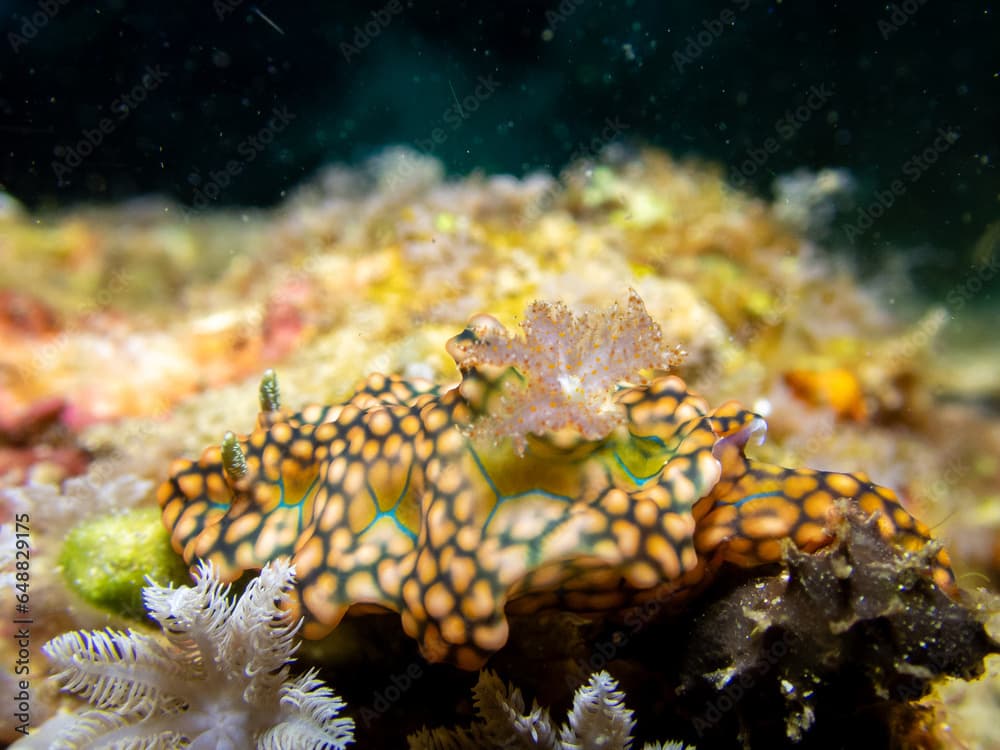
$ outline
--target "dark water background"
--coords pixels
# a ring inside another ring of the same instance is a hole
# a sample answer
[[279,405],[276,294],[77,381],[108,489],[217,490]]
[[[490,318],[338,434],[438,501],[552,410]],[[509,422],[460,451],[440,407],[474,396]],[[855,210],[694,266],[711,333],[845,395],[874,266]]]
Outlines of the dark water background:
[[[610,139],[661,146],[675,154],[700,156],[723,165],[733,182],[768,197],[775,176],[799,168],[845,167],[857,179],[854,199],[828,243],[873,269],[890,253],[903,253],[921,289],[943,297],[996,250],[982,235],[1000,218],[1000,135],[1000,26],[995,3],[906,0],[902,2],[597,2],[428,2],[393,0],[372,3],[211,0],[149,3],[21,0],[0,5],[0,186],[31,208],[54,208],[86,201],[109,202],[155,192],[192,204],[199,189],[232,159],[242,168],[211,202],[216,205],[271,205],[330,161],[358,162],[388,144],[406,143],[441,159],[452,175],[477,170],[522,174],[538,169],[558,172],[574,155],[587,155]],[[858,234],[843,230],[863,223],[867,211],[871,226]]]

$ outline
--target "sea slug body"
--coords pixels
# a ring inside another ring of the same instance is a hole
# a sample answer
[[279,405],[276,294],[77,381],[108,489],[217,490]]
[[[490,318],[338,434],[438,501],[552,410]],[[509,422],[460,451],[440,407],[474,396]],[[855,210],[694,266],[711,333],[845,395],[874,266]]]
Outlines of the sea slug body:
[[[543,305],[528,316],[526,341],[512,337],[494,319],[479,315],[448,344],[464,378],[453,388],[377,374],[367,378],[348,402],[289,413],[280,407],[274,375],[264,377],[257,428],[247,436],[227,435],[221,446],[208,448],[198,461],[178,460],[158,496],[174,548],[191,564],[207,560],[229,581],[282,555],[292,558],[299,579],[288,606],[305,620],[304,637],[320,638],[349,612],[394,610],[427,659],[476,670],[508,640],[508,614],[555,608],[591,612],[621,609],[654,599],[697,594],[723,563],[749,567],[779,561],[785,540],[810,553],[830,544],[840,498],[875,516],[880,533],[904,551],[922,550],[931,539],[930,530],[905,511],[892,491],[872,483],[865,475],[783,468],[747,458],[744,445],[767,427],[763,419],[732,401],[713,409],[674,375],[662,375],[640,383],[616,376],[606,398],[568,393],[564,402],[532,400],[531,368],[548,357],[565,370],[550,382],[582,384],[579,367],[598,368],[582,354],[572,363],[558,344],[542,345],[564,308]],[[613,333],[605,359],[633,359],[637,369],[661,366],[653,354],[661,343],[634,291],[624,309],[614,308],[601,321]],[[946,551],[935,551],[927,572],[946,591],[955,586]],[[600,346],[581,323],[576,329],[594,348]],[[581,410],[599,409],[598,428]],[[537,415],[550,404],[564,416]]]

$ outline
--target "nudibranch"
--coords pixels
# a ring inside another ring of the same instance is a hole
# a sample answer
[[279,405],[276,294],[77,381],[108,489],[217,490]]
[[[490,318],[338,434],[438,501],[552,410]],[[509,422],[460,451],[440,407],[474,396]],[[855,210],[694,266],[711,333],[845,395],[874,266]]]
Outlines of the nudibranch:
[[[508,640],[508,615],[552,608],[598,613],[687,596],[702,589],[721,565],[757,566],[781,560],[784,543],[812,553],[834,542],[831,530],[845,499],[873,517],[881,534],[904,551],[924,550],[931,538],[929,528],[906,512],[893,492],[858,474],[781,468],[746,457],[745,444],[767,428],[762,418],[732,401],[713,409],[673,374],[640,379],[637,370],[669,366],[675,354],[661,345],[660,332],[633,291],[624,310],[615,305],[601,317],[577,317],[558,304],[535,303],[528,311],[523,339],[512,336],[493,318],[478,315],[448,346],[463,379],[449,390],[425,381],[371,374],[347,402],[334,406],[312,405],[295,414],[280,407],[276,378],[270,370],[262,380],[257,427],[246,437],[227,433],[220,446],[208,448],[198,461],[176,460],[157,497],[174,547],[189,564],[208,559],[228,581],[279,556],[290,556],[298,575],[289,607],[304,620],[304,637],[324,637],[347,614],[389,610],[400,614],[404,632],[417,639],[426,658],[476,670]],[[953,591],[954,581],[945,550],[927,546],[927,573],[942,589]]]

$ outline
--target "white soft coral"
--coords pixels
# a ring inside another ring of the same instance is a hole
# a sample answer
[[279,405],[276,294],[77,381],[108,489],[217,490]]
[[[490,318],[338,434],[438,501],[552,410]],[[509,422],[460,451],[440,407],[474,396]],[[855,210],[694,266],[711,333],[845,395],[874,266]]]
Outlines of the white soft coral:
[[515,368],[521,378],[502,378],[500,398],[493,400],[473,430],[480,436],[511,437],[518,454],[523,453],[528,433],[539,435],[570,429],[590,441],[604,438],[625,420],[624,408],[614,397],[620,383],[642,381],[641,370],[668,369],[680,362],[681,350],[664,344],[662,331],[646,310],[640,296],[631,288],[623,307],[616,302],[604,311],[576,314],[561,303],[536,302],[529,306],[523,325],[523,339],[510,334],[499,322],[488,316],[477,316],[468,325],[474,337],[454,339],[449,349],[463,371],[472,368]]
[[[559,727],[555,726],[547,709],[534,702],[529,712],[520,690],[509,684],[505,685],[495,673],[483,670],[474,689],[476,712],[480,721],[467,728],[422,730],[408,737],[410,750],[483,750],[519,748],[525,750],[629,750],[632,745],[631,733],[636,724],[632,710],[628,709],[616,680],[604,671],[592,674],[587,682],[576,691],[567,721]],[[657,744],[645,744],[643,750],[696,750],[679,743]]]
[[283,559],[268,564],[235,603],[228,600],[229,587],[220,583],[211,565],[198,566],[195,586],[172,588],[149,585],[144,591],[144,600],[151,617],[162,626],[167,642],[134,631],[75,631],[55,638],[42,648],[59,672],[55,677],[65,689],[85,699],[93,708],[71,717],[61,716],[16,746],[66,748],[232,748],[335,750],[353,742],[353,719],[337,717],[344,703],[310,671],[291,681],[288,666],[296,649],[297,624],[280,608],[294,582],[294,568]]

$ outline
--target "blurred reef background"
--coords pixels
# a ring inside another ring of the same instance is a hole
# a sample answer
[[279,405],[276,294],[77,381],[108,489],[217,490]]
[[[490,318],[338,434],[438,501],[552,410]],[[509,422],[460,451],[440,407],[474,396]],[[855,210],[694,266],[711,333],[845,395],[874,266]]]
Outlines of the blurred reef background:
[[[279,108],[293,118],[211,201],[211,205],[273,205],[325,163],[358,163],[388,144],[409,144],[440,159],[451,174],[557,172],[577,155],[594,153],[603,139],[619,137],[718,162],[734,182],[766,196],[776,176],[802,168],[843,167],[851,173],[857,193],[845,219],[852,220],[900,178],[907,188],[868,232],[833,235],[839,246],[874,267],[901,250],[923,284],[941,291],[966,269],[989,225],[997,221],[997,124],[1000,120],[996,9],[982,2],[832,3],[819,5],[751,0],[703,3],[607,2],[580,0],[499,3],[439,2],[296,3],[291,9],[265,2],[182,0],[166,9],[116,1],[81,4],[57,1],[48,12],[31,0],[2,3],[5,43],[0,51],[0,185],[30,208],[52,208],[82,201],[109,202],[157,192],[190,206],[226,161],[248,162],[247,145]],[[114,126],[96,149],[68,171],[55,168],[104,117]],[[932,146],[941,130],[959,137],[946,151],[915,165],[910,161]],[[759,159],[770,137],[778,147]]]
[[[162,584],[188,581],[160,523],[154,492],[173,461],[253,426],[261,372],[278,370],[284,404],[337,403],[369,372],[400,373],[452,384],[458,375],[443,346],[474,314],[488,311],[510,328],[536,298],[602,308],[633,286],[668,339],[688,352],[677,373],[714,406],[734,397],[766,417],[771,431],[753,456],[787,466],[865,472],[929,525],[951,553],[964,597],[949,625],[907,620],[901,611],[953,612],[931,592],[909,588],[907,573],[857,529],[844,534],[830,567],[870,563],[874,576],[867,610],[845,593],[824,617],[807,616],[810,582],[830,575],[793,555],[761,579],[726,581],[680,620],[650,616],[636,632],[616,621],[594,625],[573,617],[522,623],[490,667],[561,717],[592,670],[607,668],[624,692],[641,741],[674,738],[705,747],[837,747],[871,740],[883,747],[999,747],[1000,660],[985,659],[986,676],[971,682],[986,647],[975,627],[1000,636],[1000,348],[996,335],[1000,231],[1000,66],[996,10],[981,2],[873,4],[587,2],[296,4],[226,0],[145,7],[123,2],[0,3],[0,542],[12,549],[15,517],[31,517],[33,725],[73,703],[45,681],[44,641],[78,628],[141,627],[144,575]],[[423,663],[393,618],[368,617],[338,627],[339,639],[304,649],[295,670],[318,664],[358,724],[358,747],[401,747],[407,733],[472,722],[475,675]],[[15,703],[14,559],[0,555],[3,706]],[[815,645],[823,666],[773,657],[782,641],[753,639],[776,624]],[[759,597],[792,581],[791,606],[774,611]],[[755,675],[751,698],[722,688],[743,674]],[[0,740],[17,739],[11,711],[0,714]],[[933,650],[931,663],[913,667],[907,648]],[[407,690],[388,702],[385,687],[407,673]],[[836,617],[857,640],[823,629]],[[794,680],[816,676],[816,701]],[[863,650],[881,637],[901,651]],[[905,584],[905,596],[887,595],[884,582]]]

